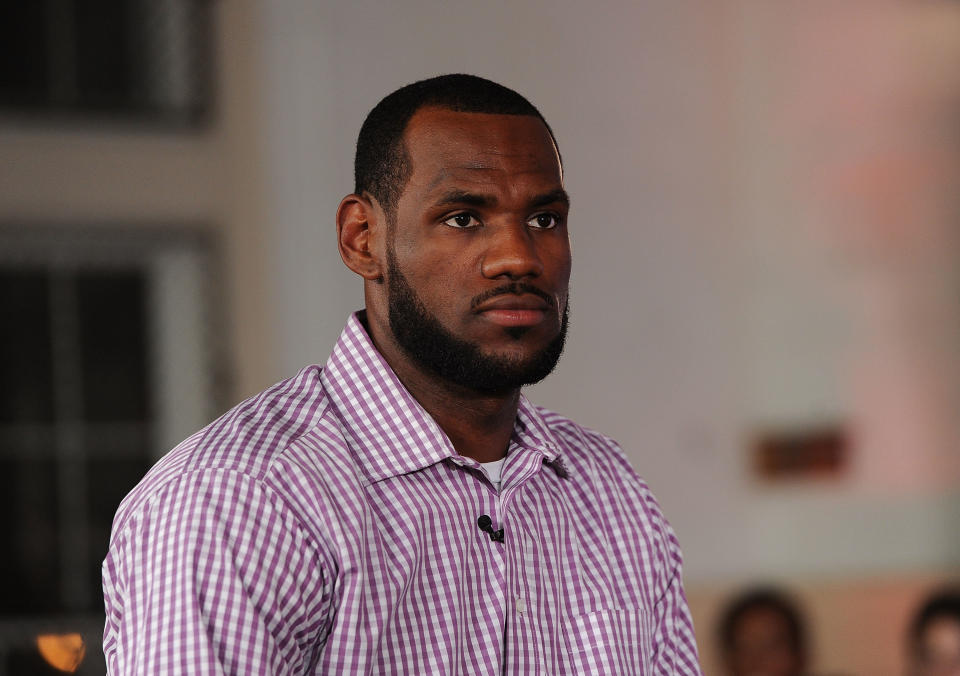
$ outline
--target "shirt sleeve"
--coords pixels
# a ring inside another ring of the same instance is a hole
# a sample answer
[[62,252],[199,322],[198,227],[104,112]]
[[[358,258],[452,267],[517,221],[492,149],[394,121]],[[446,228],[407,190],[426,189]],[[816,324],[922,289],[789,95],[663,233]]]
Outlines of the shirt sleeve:
[[670,576],[665,588],[655,606],[654,612],[656,623],[654,642],[654,657],[655,673],[670,676],[682,675],[701,676],[702,672],[700,667],[693,624],[682,584],[682,555],[675,535],[669,525],[663,520]]
[[655,662],[656,673],[666,676],[682,675],[701,676],[692,622],[682,587],[677,576],[671,583],[665,595],[656,608],[657,623],[655,641]]
[[299,674],[308,671],[323,644],[330,622],[330,562],[313,543],[283,500],[251,477],[227,470],[204,470],[185,474],[171,481],[125,519],[121,529],[114,532],[103,568],[106,621],[104,633],[104,651],[109,674]]

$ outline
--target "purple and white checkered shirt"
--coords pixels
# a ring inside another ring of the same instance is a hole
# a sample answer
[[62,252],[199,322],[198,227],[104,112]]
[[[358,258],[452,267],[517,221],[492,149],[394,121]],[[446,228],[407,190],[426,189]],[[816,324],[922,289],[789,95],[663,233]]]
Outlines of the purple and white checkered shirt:
[[[119,506],[103,571],[106,614],[104,650],[111,674],[371,674],[700,674],[693,631],[681,584],[679,547],[654,498],[613,441],[521,400],[498,495],[476,461],[457,454],[447,437],[398,380],[353,315],[324,369],[313,365],[236,407],[167,454]],[[476,526],[482,513],[506,533],[502,543],[493,540]]]

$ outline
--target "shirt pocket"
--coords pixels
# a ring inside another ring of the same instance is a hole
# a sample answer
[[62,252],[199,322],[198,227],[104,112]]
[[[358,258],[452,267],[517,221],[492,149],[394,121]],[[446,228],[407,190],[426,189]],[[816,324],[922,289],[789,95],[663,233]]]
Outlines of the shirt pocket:
[[648,614],[640,609],[613,609],[586,614],[568,619],[564,624],[564,630],[561,639],[567,641],[567,659],[563,671],[567,674],[641,675],[652,673],[652,633]]

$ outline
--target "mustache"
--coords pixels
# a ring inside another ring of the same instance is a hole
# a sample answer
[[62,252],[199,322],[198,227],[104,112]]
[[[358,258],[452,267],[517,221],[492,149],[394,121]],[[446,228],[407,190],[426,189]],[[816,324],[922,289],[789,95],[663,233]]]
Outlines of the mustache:
[[500,295],[520,295],[528,293],[539,297],[548,303],[551,308],[555,307],[556,299],[546,292],[531,284],[524,282],[513,282],[488,290],[472,299],[471,304],[471,309],[474,310],[480,305],[490,299]]

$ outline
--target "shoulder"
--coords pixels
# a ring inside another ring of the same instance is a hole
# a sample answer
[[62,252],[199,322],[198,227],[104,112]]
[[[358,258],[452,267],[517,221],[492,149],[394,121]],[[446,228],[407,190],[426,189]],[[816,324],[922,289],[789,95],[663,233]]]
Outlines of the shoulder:
[[[551,411],[538,409],[560,448],[560,458],[566,474],[565,489],[577,513],[589,515],[592,526],[613,556],[620,556],[622,571],[632,570],[633,552],[639,552],[644,562],[642,575],[651,575],[649,590],[655,600],[664,595],[682,568],[682,557],[676,536],[651,489],[632,466],[619,444],[608,436],[580,425]],[[637,579],[636,588],[644,588],[643,580]]]
[[[232,468],[202,467],[176,473],[118,516],[102,568],[105,611],[104,652],[112,671],[147,673],[184,670],[184,658],[204,673],[222,660],[230,673],[259,673],[268,661],[274,674],[282,661],[302,659],[325,631],[338,562],[333,553],[305,527],[302,516],[290,508],[286,500],[262,480]],[[264,652],[237,654],[228,648],[239,638],[261,646]],[[169,667],[169,659],[181,660],[179,667]]]
[[618,442],[603,433],[583,426],[566,417],[538,406],[538,411],[554,436],[560,447],[560,455],[574,485],[591,493],[598,502],[609,505],[611,509],[634,509],[642,522],[646,522],[650,528],[663,536],[665,543],[672,547],[675,543],[675,537],[656,498],[647,483],[634,468]]
[[269,483],[280,461],[297,440],[323,425],[328,413],[329,403],[322,385],[320,366],[308,366],[297,374],[240,403],[206,426],[189,437],[161,458],[120,504],[113,526],[114,532],[122,528],[125,521],[167,492],[171,485],[197,485],[194,479],[185,482],[185,477],[216,475],[242,477],[244,481],[231,482],[228,486],[240,486],[248,481],[260,484]]
[[609,479],[631,483],[636,483],[648,491],[646,484],[632,466],[620,445],[612,438],[595,430],[582,426],[570,419],[547,409],[536,407],[539,413],[559,444],[564,462],[571,470],[575,468],[601,474]]

